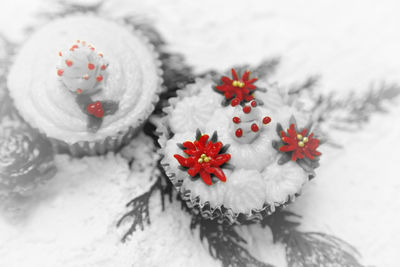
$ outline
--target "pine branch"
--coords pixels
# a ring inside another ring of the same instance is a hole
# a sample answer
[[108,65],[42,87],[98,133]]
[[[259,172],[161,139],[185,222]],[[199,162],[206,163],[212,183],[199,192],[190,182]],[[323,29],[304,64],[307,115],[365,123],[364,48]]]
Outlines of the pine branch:
[[193,230],[199,227],[199,234],[202,241],[205,239],[207,240],[209,252],[212,257],[221,261],[223,267],[248,267],[252,266],[257,267],[272,267],[272,265],[264,263],[254,258],[242,244],[246,244],[246,241],[235,231],[234,226],[230,226],[223,224],[221,224],[215,221],[205,219],[200,216],[193,216],[190,227]]
[[130,210],[124,214],[117,222],[117,227],[121,226],[123,222],[129,219],[131,220],[130,226],[123,236],[121,241],[124,242],[136,231],[138,226],[143,232],[145,224],[149,225],[151,224],[149,207],[150,203],[150,199],[154,192],[159,191],[161,196],[161,202],[163,212],[165,209],[165,197],[167,197],[171,203],[172,202],[173,188],[172,184],[165,175],[159,162],[157,168],[160,172],[155,172],[157,176],[153,185],[144,193],[136,197],[126,204],[126,206]]
[[179,53],[174,53],[166,50],[165,45],[166,44],[164,39],[148,19],[138,16],[127,16],[123,18],[126,23],[131,25],[140,30],[150,41],[155,47],[162,63],[163,77],[164,82],[163,84],[166,90],[160,94],[160,100],[156,107],[154,114],[160,114],[163,107],[165,107],[169,98],[176,96],[176,91],[183,88],[188,84],[194,82],[195,76],[192,67],[186,63],[183,55]]
[[38,16],[41,17],[48,19],[52,19],[60,17],[64,17],[68,15],[79,13],[95,13],[95,14],[99,13],[105,1],[103,0],[98,0],[97,2],[84,4],[80,3],[73,3],[62,0],[58,0],[54,2],[56,10],[50,10],[52,11],[46,10],[39,13],[38,12]]
[[317,85],[320,79],[320,77],[318,76],[311,76],[307,78],[306,79],[306,80],[299,84],[292,85],[289,90],[288,93],[290,95],[303,93],[301,92],[308,90],[313,90]]
[[160,190],[161,184],[160,178],[150,187],[149,191],[148,191],[136,197],[126,204],[126,207],[131,209],[121,217],[117,223],[117,227],[120,227],[123,222],[128,218],[131,218],[132,221],[130,227],[127,231],[123,236],[121,240],[123,242],[125,242],[129,236],[130,236],[135,232],[137,227],[140,226],[141,230],[144,230],[144,223],[150,224],[150,219],[149,204],[150,198],[155,190]]
[[356,258],[360,256],[355,248],[339,238],[324,233],[312,232],[302,232],[297,229],[300,223],[297,219],[302,218],[298,215],[288,211],[279,210],[272,215],[265,218],[262,222],[262,226],[269,226],[273,234],[274,242],[280,242],[285,244],[287,262],[289,267],[307,267],[330,266],[355,267],[363,267]]
[[[340,96],[336,93],[331,93],[327,95],[319,94],[314,90],[314,86],[301,86],[296,89],[296,87],[289,90],[289,97],[290,104],[313,114],[313,120],[324,128],[351,131],[359,129],[368,122],[373,114],[378,113],[384,113],[388,112],[388,106],[394,103],[400,95],[400,86],[393,84],[387,84],[383,83],[378,86],[372,85],[367,92],[359,94],[351,92],[344,96]],[[308,80],[312,83],[305,82],[304,85],[314,84],[311,76]]]

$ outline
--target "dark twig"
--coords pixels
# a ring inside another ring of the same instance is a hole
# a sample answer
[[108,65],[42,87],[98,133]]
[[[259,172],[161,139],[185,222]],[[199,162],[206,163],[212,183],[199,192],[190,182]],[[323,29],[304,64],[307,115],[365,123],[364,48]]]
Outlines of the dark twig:
[[315,232],[302,232],[297,229],[300,224],[299,220],[300,216],[294,213],[287,211],[279,210],[272,215],[265,218],[262,222],[262,226],[269,226],[273,234],[274,242],[279,242],[285,244],[286,256],[289,267],[307,267],[330,266],[357,267],[363,267],[356,258],[360,255],[355,248],[344,241],[338,238],[328,234]]
[[235,231],[234,226],[230,226],[223,224],[221,224],[216,221],[205,219],[198,215],[193,215],[190,227],[192,230],[199,227],[200,240],[207,240],[209,253],[212,257],[221,261],[223,267],[272,267],[272,265],[264,263],[253,257],[242,245],[247,243],[245,239],[244,239]]
[[117,227],[120,227],[123,222],[128,218],[131,218],[132,220],[130,227],[126,233],[123,236],[121,240],[125,242],[128,237],[133,234],[136,230],[137,226],[140,226],[140,230],[144,230],[144,223],[150,224],[149,202],[153,192],[157,190],[161,190],[161,178],[158,178],[154,184],[150,188],[148,191],[136,197],[126,204],[126,207],[131,209],[121,217],[117,223]]

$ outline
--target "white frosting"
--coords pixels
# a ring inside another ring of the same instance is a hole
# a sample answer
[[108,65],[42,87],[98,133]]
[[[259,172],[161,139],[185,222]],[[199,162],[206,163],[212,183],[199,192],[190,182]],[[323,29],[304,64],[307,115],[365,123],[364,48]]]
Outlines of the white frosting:
[[[137,35],[113,22],[85,15],[65,18],[57,20],[47,25],[33,35],[22,48],[9,75],[8,84],[11,94],[19,111],[27,121],[50,137],[62,140],[71,144],[80,141],[90,141],[101,140],[125,131],[131,126],[135,127],[148,116],[152,109],[156,92],[159,90],[160,78],[159,62],[154,55],[153,49],[144,39],[141,35]],[[103,53],[109,64],[107,68],[108,79],[104,81],[103,88],[98,94],[92,96],[94,100],[111,100],[119,102],[119,109],[115,114],[105,117],[102,126],[96,133],[92,133],[87,130],[87,115],[82,112],[75,101],[73,94],[61,86],[56,68],[59,58],[58,52],[72,44],[77,40],[85,40],[95,46],[97,51]]]
[[[286,104],[279,94],[277,87],[269,87],[268,93],[256,92],[255,99],[262,99],[265,105],[257,107],[257,115],[268,116],[272,118],[271,122],[261,128],[255,139],[248,143],[238,142],[236,137],[232,133],[235,129],[232,123],[232,118],[238,114],[237,108],[221,105],[222,96],[212,90],[211,83],[206,79],[199,81],[178,93],[180,100],[172,100],[172,105],[169,109],[168,123],[175,135],[166,142],[164,161],[170,165],[169,169],[176,170],[173,179],[181,181],[183,190],[190,190],[192,199],[199,196],[202,203],[209,201],[213,207],[222,205],[236,212],[249,213],[253,209],[261,209],[265,203],[275,206],[282,204],[301,190],[302,186],[308,179],[308,175],[298,164],[291,162],[281,165],[276,164],[280,154],[272,146],[272,141],[280,139],[276,132],[276,126],[279,121],[284,127],[289,124],[289,118],[293,115],[306,122],[308,117],[299,113]],[[214,131],[218,131],[218,139],[224,144],[230,145],[227,153],[231,154],[229,164],[235,166],[234,170],[223,169],[227,178],[226,183],[218,182],[209,187],[199,179],[194,181],[186,172],[178,169],[179,165],[173,155],[176,154],[185,155],[175,144],[195,140],[196,129],[200,129],[204,133],[211,135]],[[251,113],[247,116],[242,116],[244,120],[251,120],[255,118]],[[278,102],[278,105],[268,105],[269,101]]]

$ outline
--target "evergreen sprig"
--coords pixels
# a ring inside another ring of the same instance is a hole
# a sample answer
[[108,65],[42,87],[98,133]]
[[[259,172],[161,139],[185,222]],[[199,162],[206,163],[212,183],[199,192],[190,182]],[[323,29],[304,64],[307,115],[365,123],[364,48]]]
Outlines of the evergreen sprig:
[[208,245],[208,251],[212,257],[221,261],[223,267],[272,267],[272,265],[261,262],[252,256],[247,249],[242,246],[247,243],[246,240],[237,233],[232,225],[221,224],[214,220],[203,219],[200,215],[193,215],[190,226],[192,230],[199,228],[199,232],[200,240],[206,240]]
[[312,110],[316,117],[316,121],[327,124],[332,128],[342,130],[347,130],[349,131],[359,129],[370,120],[371,115],[375,113],[386,113],[388,104],[393,103],[400,94],[400,87],[395,84],[387,84],[383,83],[377,86],[372,85],[366,93],[358,95],[353,92],[344,97],[341,97],[333,93],[327,96],[321,95],[317,97]]
[[160,190],[162,193],[161,182],[161,177],[158,177],[155,183],[150,187],[148,191],[136,197],[126,204],[126,207],[131,209],[123,215],[117,222],[117,227],[120,227],[125,220],[129,218],[131,219],[130,227],[125,233],[122,238],[122,242],[125,242],[129,236],[131,236],[136,230],[139,225],[141,230],[144,230],[144,224],[150,224],[150,215],[149,206],[150,198],[155,191]]
[[[80,13],[92,13],[96,14],[100,13],[101,9],[105,1],[106,0],[100,0],[90,3],[82,4],[84,3],[75,3],[62,0],[57,0],[52,3],[54,8],[50,10],[45,10],[38,13],[38,17],[42,17],[48,19],[52,19],[60,17],[64,17],[68,15]],[[32,29],[28,29],[29,32]]]
[[265,218],[262,222],[262,226],[269,226],[272,232],[274,242],[279,242],[285,245],[286,256],[287,262],[289,267],[309,267],[330,266],[353,267],[360,267],[364,266],[358,260],[359,254],[355,248],[346,242],[334,236],[328,234],[316,232],[304,232],[297,230],[301,224],[298,220],[302,217],[289,211],[279,210],[272,215]]

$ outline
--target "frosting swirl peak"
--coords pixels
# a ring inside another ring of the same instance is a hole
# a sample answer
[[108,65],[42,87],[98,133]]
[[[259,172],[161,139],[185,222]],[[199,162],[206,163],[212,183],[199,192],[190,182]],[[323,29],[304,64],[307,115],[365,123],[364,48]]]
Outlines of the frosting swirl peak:
[[84,41],[78,40],[71,47],[67,52],[59,52],[60,60],[57,67],[57,74],[63,86],[72,92],[79,94],[91,95],[101,90],[108,74],[107,70],[108,64],[103,58],[103,54],[96,52],[95,47],[90,44],[88,44]]

